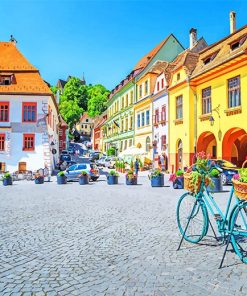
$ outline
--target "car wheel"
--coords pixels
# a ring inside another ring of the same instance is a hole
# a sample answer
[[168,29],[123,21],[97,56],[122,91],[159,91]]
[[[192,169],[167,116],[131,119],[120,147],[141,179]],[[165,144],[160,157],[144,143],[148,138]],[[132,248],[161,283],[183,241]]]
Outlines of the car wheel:
[[222,172],[220,176],[221,176],[222,185],[226,185],[227,183],[227,178],[225,174],[223,173]]

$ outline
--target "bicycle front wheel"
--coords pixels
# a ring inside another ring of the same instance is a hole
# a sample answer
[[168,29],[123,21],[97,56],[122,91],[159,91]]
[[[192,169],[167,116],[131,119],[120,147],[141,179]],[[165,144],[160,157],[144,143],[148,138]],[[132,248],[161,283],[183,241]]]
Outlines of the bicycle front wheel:
[[230,223],[230,227],[231,239],[232,245],[236,254],[240,257],[241,261],[247,264],[247,201],[240,204],[240,205],[236,207],[233,213],[229,225]]
[[207,234],[208,228],[208,215],[207,210],[204,203],[197,200],[191,193],[188,192],[181,196],[178,202],[177,209],[177,221],[179,230],[182,235],[184,235],[184,239],[189,242],[193,243],[197,243]]

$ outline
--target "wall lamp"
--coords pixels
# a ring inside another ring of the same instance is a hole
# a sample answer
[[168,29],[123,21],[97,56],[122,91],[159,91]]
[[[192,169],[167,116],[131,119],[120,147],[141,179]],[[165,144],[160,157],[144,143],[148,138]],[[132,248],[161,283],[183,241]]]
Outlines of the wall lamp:
[[213,116],[212,115],[209,117],[210,125],[213,126],[215,121],[215,120]]

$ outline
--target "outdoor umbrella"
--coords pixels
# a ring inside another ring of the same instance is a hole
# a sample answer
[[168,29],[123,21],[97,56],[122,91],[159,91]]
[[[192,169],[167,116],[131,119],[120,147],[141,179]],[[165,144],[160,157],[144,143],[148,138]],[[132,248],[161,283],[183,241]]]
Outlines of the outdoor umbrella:
[[144,155],[148,153],[142,148],[138,148],[134,146],[133,146],[131,147],[130,147],[125,150],[119,154],[120,159],[121,158],[125,158],[123,157],[129,156],[134,157]]

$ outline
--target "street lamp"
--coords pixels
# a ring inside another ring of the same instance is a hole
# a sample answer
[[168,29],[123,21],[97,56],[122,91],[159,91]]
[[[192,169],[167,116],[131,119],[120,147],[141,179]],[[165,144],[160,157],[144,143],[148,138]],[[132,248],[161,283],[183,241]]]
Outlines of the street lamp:
[[212,115],[209,117],[210,125],[213,126],[215,121],[215,120],[213,116]]
[[219,141],[221,141],[222,136],[222,132],[220,128],[220,117],[221,119],[219,110],[220,108],[220,103],[216,108],[212,109],[211,114],[210,118],[209,116],[210,125],[213,126],[215,121],[214,117],[212,115],[213,112],[216,112],[218,116],[219,120],[219,124],[218,137]]

